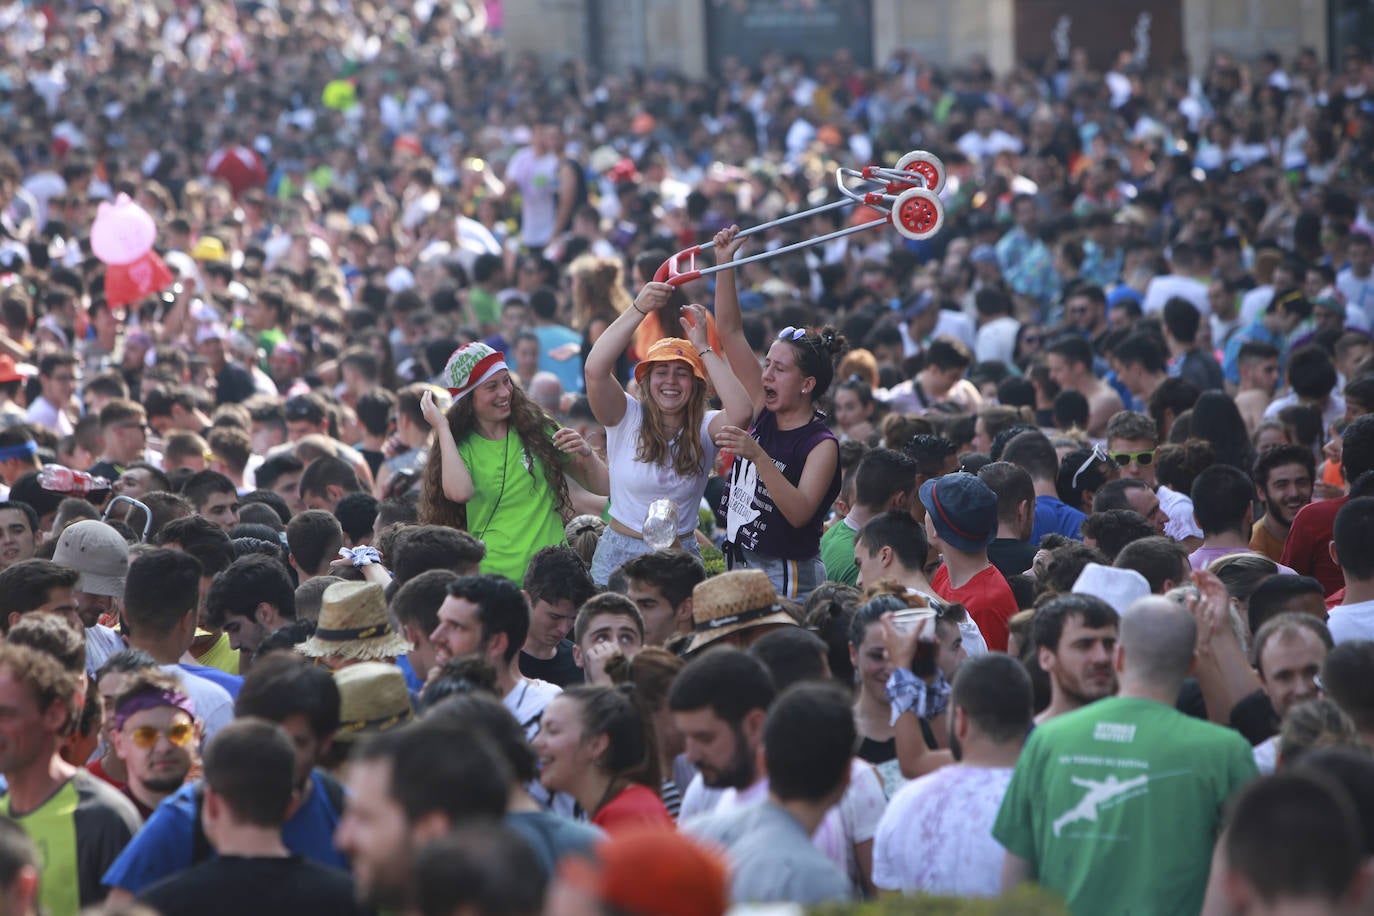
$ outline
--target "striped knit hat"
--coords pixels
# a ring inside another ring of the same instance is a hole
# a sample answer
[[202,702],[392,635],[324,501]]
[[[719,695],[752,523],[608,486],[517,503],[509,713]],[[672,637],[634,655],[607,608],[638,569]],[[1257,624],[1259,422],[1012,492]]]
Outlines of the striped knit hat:
[[448,360],[443,373],[449,392],[456,402],[500,371],[509,369],[502,353],[481,342],[474,342],[457,349]]

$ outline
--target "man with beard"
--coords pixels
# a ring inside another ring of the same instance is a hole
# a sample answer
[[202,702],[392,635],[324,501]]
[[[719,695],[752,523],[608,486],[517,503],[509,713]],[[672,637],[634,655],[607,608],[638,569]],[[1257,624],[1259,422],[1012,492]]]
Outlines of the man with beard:
[[437,611],[438,624],[429,637],[435,650],[434,661],[437,666],[460,656],[477,653],[490,662],[497,672],[497,687],[506,706],[521,724],[530,740],[537,734],[544,709],[561,688],[542,680],[525,677],[519,667],[519,653],[527,638],[530,625],[530,608],[524,594],[512,581],[496,575],[473,575],[460,578],[448,584],[447,596]]
[[699,771],[684,794],[679,817],[680,822],[712,810],[729,790],[738,794],[755,787],[763,776],[758,767],[758,754],[763,738],[763,725],[776,691],[766,667],[757,658],[723,646],[691,661],[674,680],[667,702],[675,725],[684,738],[686,759]]
[[[1298,704],[1319,698],[1320,694],[1317,682],[1324,662],[1333,645],[1331,633],[1323,622],[1310,614],[1284,613],[1267,621],[1254,636],[1253,660],[1265,693],[1279,722]],[[1277,734],[1254,747],[1255,763],[1261,774],[1273,773],[1277,763],[1278,739]]]
[[488,740],[438,722],[421,722],[383,733],[359,747],[352,757],[348,779],[350,803],[337,829],[335,843],[352,861],[357,899],[365,908],[398,912],[413,906],[413,863],[417,849],[446,834],[461,821],[475,818],[497,821],[505,815],[514,780],[507,762]]
[[1312,501],[1315,470],[1314,459],[1310,449],[1295,445],[1282,445],[1265,450],[1254,463],[1252,476],[1260,501],[1265,505],[1265,514],[1252,526],[1249,548],[1268,557],[1277,563],[1281,560],[1285,543],[1297,512]]
[[111,735],[116,753],[124,763],[127,773],[125,792],[145,820],[161,802],[183,785],[195,761],[198,732],[192,704],[172,675],[155,668],[128,673],[115,702]]
[[[282,826],[282,839],[290,852],[326,866],[346,869],[349,863],[334,845],[333,836],[344,806],[344,787],[315,766],[327,753],[340,720],[340,693],[331,673],[288,652],[271,654],[246,677],[235,706],[236,718],[259,718],[278,724],[285,730],[296,750],[295,791],[299,802]],[[202,823],[203,793],[199,782],[184,785],[158,808],[105,874],[101,882],[110,889],[111,902],[126,902],[156,882],[209,858],[214,850]]]
[[1118,634],[1119,616],[1113,608],[1100,598],[1084,594],[1066,594],[1049,601],[1037,610],[1031,624],[1040,666],[1049,675],[1051,686],[1051,703],[1034,719],[1037,725],[1116,693],[1117,684],[1112,662]]
[[1004,849],[991,837],[991,829],[1031,723],[1033,692],[1028,674],[1017,660],[997,652],[968,660],[955,677],[950,702],[950,746],[959,750],[958,762],[910,782],[895,794],[880,820],[873,847],[874,884],[884,891],[994,897],[1000,892]]
[[99,622],[104,615],[117,615],[116,602],[124,596],[125,580],[129,567],[128,544],[115,529],[101,521],[86,519],[69,526],[62,532],[52,558],[55,563],[75,570],[80,574],[75,589],[77,612],[86,631],[87,643],[87,674],[94,674],[110,656],[125,649],[123,642],[114,630]]

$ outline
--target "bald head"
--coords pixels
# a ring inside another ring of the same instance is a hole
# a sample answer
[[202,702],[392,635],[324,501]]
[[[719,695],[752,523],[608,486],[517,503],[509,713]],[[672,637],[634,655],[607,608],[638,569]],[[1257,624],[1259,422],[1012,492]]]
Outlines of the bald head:
[[1124,658],[1122,669],[1123,678],[1137,680],[1153,686],[1177,688],[1188,674],[1194,655],[1196,639],[1196,624],[1190,612],[1178,603],[1167,598],[1152,596],[1140,599],[1131,605],[1121,619],[1118,644]]

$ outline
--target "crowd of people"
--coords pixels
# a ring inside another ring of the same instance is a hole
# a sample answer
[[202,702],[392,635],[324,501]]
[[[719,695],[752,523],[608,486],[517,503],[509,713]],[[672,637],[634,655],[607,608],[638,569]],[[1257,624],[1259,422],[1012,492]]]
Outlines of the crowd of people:
[[[601,75],[505,52],[500,5],[441,0],[406,6],[260,3],[0,4],[0,633],[0,912],[19,914],[409,913],[418,916],[719,916],[734,906],[844,904],[890,895],[1014,898],[1019,912],[1366,913],[1374,828],[1374,62],[1353,45],[1328,69],[1315,51],[1213,56],[1196,74],[1123,54],[1099,69],[1085,50],[997,75],[978,57],[942,68],[902,51],[878,68],[767,52],[698,80],[650,71]],[[939,157],[943,225],[931,239],[908,241],[868,208],[832,208],[836,166],[889,165],[912,149]],[[157,233],[147,272],[98,256],[91,227],[115,209],[144,213]],[[728,269],[673,279],[659,269],[677,250],[711,242],[694,264]],[[775,258],[748,258],[877,217],[870,228]]]

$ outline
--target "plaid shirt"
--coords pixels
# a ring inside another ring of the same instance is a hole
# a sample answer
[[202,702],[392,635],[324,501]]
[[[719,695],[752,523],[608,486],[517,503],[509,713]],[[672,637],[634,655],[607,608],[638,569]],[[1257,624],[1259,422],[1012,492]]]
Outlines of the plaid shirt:
[[1044,307],[1058,294],[1059,279],[1054,269],[1052,257],[1048,247],[1039,239],[1031,236],[1018,226],[1010,230],[996,243],[995,250],[1004,279],[1015,292],[1032,299]]

